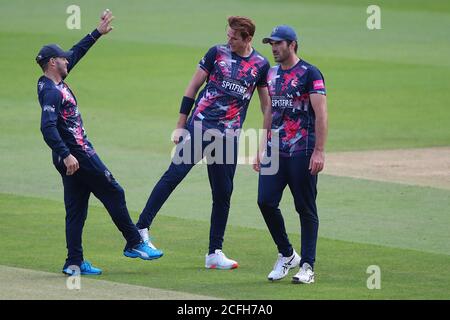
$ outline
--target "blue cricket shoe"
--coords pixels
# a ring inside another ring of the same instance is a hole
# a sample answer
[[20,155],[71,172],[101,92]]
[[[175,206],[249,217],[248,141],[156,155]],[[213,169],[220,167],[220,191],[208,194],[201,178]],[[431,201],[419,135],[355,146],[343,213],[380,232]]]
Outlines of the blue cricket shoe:
[[125,249],[124,252],[124,256],[131,258],[140,258],[144,260],[150,260],[157,259],[163,256],[163,252],[155,247],[154,246],[150,246],[147,242],[141,242],[141,243],[132,248]]
[[69,276],[73,276],[81,274],[82,275],[100,275],[102,272],[102,270],[93,266],[92,265],[89,261],[84,260],[79,267],[79,270],[75,269],[70,266],[62,270],[63,273]]

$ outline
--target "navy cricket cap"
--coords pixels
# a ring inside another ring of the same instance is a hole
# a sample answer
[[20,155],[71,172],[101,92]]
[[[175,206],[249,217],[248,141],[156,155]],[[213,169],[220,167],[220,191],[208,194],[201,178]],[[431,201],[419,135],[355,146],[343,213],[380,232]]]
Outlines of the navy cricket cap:
[[51,58],[56,57],[62,57],[67,58],[71,56],[72,55],[72,51],[64,51],[61,47],[56,44],[50,44],[43,46],[36,57],[36,62],[40,64],[46,62]]
[[269,43],[271,41],[281,41],[286,40],[293,41],[297,41],[297,37],[296,33],[292,27],[285,25],[279,25],[281,26],[276,26],[272,31],[270,37],[263,38],[262,42],[265,44]]

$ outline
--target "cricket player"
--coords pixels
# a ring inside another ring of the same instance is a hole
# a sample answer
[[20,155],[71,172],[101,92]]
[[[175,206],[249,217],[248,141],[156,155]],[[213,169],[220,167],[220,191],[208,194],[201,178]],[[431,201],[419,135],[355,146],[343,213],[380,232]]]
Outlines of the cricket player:
[[[252,40],[255,30],[255,25],[249,18],[237,16],[228,17],[227,44],[213,46],[200,61],[197,69],[184,94],[181,104],[179,118],[173,139],[177,146],[177,153],[191,152],[189,159],[180,163],[173,158],[169,167],[153,189],[137,224],[143,239],[149,241],[148,229],[156,215],[169,196],[197,162],[201,160],[210,142],[202,136],[213,130],[216,134],[211,140],[222,142],[224,149],[215,150],[230,159],[223,159],[222,163],[208,161],[207,168],[212,195],[212,206],[209,242],[209,250],[205,258],[205,267],[211,269],[233,269],[238,267],[238,263],[226,257],[222,250],[223,240],[230,207],[230,200],[233,188],[233,180],[236,168],[238,139],[233,133],[241,128],[246,116],[247,109],[254,91],[257,88],[264,117],[263,127],[269,130],[271,114],[266,79],[267,72],[270,66],[267,60],[252,47]],[[197,92],[206,81],[206,84],[196,98]],[[184,210],[190,210],[187,204]],[[185,130],[185,135],[178,132]]]
[[53,161],[54,165],[61,176],[64,188],[64,198],[66,213],[66,239],[68,254],[62,272],[68,275],[80,274],[85,275],[97,275],[102,273],[101,269],[95,267],[83,258],[82,239],[82,232],[85,220],[87,216],[89,198],[92,193],[101,201],[109,213],[113,221],[126,240],[124,255],[131,258],[138,258],[149,260],[161,257],[163,252],[151,248],[141,240],[138,230],[131,220],[126,205],[124,191],[100,159],[87,137],[74,93],[65,81],[67,75],[101,36],[110,32],[114,28],[110,25],[114,17],[111,11],[107,10],[103,13],[98,27],[73,46],[70,51],[63,51],[56,43],[43,46],[35,59],[45,73],[38,80],[37,88],[38,98],[42,109],[41,124],[41,131],[45,141],[52,150]]
[[[277,143],[279,150],[279,171],[274,175],[259,175],[258,204],[271,235],[278,249],[279,255],[273,269],[267,277],[272,281],[282,279],[288,274],[289,269],[300,266],[300,271],[291,279],[295,283],[304,283],[308,284],[314,282],[314,267],[318,229],[318,218],[316,205],[317,185],[317,176],[324,166],[324,151],[327,132],[327,112],[326,91],[323,77],[320,70],[297,56],[298,41],[295,31],[289,26],[283,25],[275,28],[269,37],[263,39],[263,43],[271,44],[274,59],[278,64],[269,70],[267,80],[270,95],[272,102],[272,135],[268,138],[267,152],[271,153],[275,144],[273,140],[277,136]],[[288,184],[294,199],[295,208],[299,215],[301,224],[301,258],[293,248],[286,233],[284,222],[279,206],[284,189]],[[264,166],[256,161],[255,170],[259,171]]]

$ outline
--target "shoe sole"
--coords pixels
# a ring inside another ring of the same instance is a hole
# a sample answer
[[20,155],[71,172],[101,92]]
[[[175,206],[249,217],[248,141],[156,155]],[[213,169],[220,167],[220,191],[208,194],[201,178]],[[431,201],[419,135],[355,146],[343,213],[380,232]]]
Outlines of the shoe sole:
[[294,265],[293,266],[289,268],[288,273],[284,276],[280,278],[275,279],[273,278],[269,278],[268,276],[268,280],[272,282],[281,280],[285,278],[288,274],[290,270],[295,268],[298,267],[298,266],[300,262],[300,259],[299,262]]
[[274,279],[276,278],[268,278],[269,281],[274,282],[284,279],[286,276],[279,278]]
[[314,283],[314,278],[307,282],[299,280],[300,279],[292,278],[292,283],[297,284],[310,284]]
[[164,255],[162,254],[158,256],[153,256],[146,258],[148,257],[143,257],[139,255],[130,254],[124,253],[124,256],[130,258],[139,258],[143,260],[154,260],[162,257]]
[[103,272],[97,273],[85,273],[81,272],[81,275],[89,275],[87,276],[91,275],[93,276],[96,275],[101,275],[102,273]]
[[217,266],[218,265],[213,265],[209,266],[205,265],[205,268],[209,269],[226,270],[230,270],[238,268],[239,265],[237,263],[235,264],[234,264],[230,267],[225,268]]
[[[101,275],[102,273],[103,272],[95,273],[90,273],[82,272],[78,275],[85,275],[90,276]],[[63,274],[67,276],[76,276],[76,274],[70,274],[66,272],[62,271]]]

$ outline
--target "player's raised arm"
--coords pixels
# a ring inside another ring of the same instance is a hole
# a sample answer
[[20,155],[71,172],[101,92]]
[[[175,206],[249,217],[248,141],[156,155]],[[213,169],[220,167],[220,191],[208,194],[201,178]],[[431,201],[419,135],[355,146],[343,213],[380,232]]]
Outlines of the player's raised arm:
[[71,48],[72,54],[68,59],[69,63],[68,68],[68,73],[76,65],[92,46],[101,36],[106,34],[110,32],[113,28],[111,24],[114,18],[115,18],[110,10],[106,9],[102,14],[100,18],[100,21],[96,29],[95,29],[76,44]]

